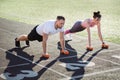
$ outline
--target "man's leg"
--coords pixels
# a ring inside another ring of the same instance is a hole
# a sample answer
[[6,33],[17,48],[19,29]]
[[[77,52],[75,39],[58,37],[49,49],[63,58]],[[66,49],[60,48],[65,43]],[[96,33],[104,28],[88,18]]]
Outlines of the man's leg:
[[15,40],[18,41],[27,41],[28,40],[28,36],[26,35],[21,35]]
[[29,45],[28,35],[21,35],[15,39],[15,45],[18,47],[20,47],[20,41],[26,41],[26,45],[30,46]]

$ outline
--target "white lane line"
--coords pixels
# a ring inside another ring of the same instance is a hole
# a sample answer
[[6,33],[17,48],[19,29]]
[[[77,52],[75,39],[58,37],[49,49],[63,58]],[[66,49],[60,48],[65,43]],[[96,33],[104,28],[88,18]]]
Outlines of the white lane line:
[[59,79],[62,80],[71,80],[69,79],[75,80],[76,78],[87,77],[95,75],[100,74],[111,72],[117,71],[120,70],[120,68],[114,68],[116,69],[111,69],[102,71],[91,73],[82,75],[70,77],[68,78]]
[[120,59],[120,55],[112,55],[112,57],[119,59]]
[[0,67],[0,69],[8,68],[21,66],[28,65],[31,63],[23,63],[25,64],[20,64],[8,66]]
[[[32,63],[35,64],[40,67],[45,68],[60,75],[67,78],[68,77],[70,77],[66,75],[55,70],[44,66],[35,62],[21,56],[17,55],[17,58],[18,57],[22,59]],[[1,48],[0,49],[1,50],[5,51],[4,52],[8,50]],[[15,55],[11,52],[8,51],[8,53],[12,54],[12,55],[16,56],[16,55]]]

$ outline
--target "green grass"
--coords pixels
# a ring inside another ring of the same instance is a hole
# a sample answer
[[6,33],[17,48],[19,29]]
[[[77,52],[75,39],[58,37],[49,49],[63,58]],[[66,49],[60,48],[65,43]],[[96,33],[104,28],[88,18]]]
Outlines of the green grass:
[[[75,21],[80,20],[84,20],[84,19],[92,17],[92,12],[100,10],[102,15],[102,20],[101,22],[102,26],[102,31],[104,39],[105,40],[120,44],[120,26],[119,28],[120,22],[120,4],[119,6],[120,0],[0,0],[0,17],[12,20],[26,23],[31,24],[40,24],[47,20],[54,19],[55,19],[57,15],[62,15],[66,17],[66,21],[65,28],[69,28],[73,25]],[[92,31],[93,38],[97,39],[97,32],[96,28],[93,28]],[[86,36],[87,34],[85,31],[78,34],[81,36]]]

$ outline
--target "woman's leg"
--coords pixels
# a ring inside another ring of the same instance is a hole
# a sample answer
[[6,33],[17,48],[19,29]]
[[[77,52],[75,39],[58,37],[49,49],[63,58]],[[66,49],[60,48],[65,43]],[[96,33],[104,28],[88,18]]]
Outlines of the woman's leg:
[[68,30],[66,30],[64,34],[66,35],[67,34],[71,33],[69,28]]
[[72,28],[65,31],[65,35],[71,33],[79,32],[80,30],[81,23],[82,22],[78,21],[72,26]]

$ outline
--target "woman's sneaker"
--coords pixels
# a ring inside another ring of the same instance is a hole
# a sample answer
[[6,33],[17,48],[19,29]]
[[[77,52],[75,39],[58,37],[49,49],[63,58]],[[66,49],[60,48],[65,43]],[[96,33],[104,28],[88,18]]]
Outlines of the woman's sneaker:
[[70,33],[65,35],[65,40],[68,41],[66,40],[72,41],[72,37]]

